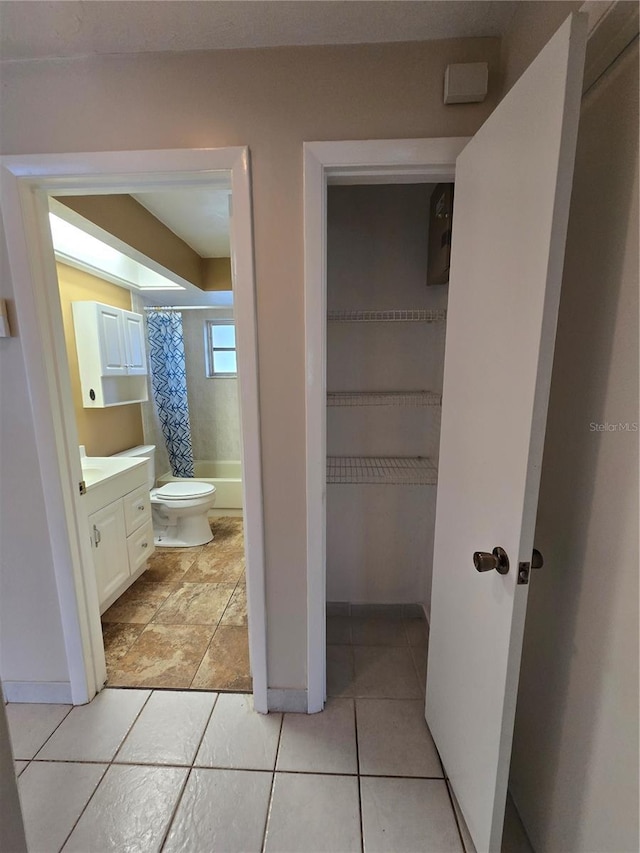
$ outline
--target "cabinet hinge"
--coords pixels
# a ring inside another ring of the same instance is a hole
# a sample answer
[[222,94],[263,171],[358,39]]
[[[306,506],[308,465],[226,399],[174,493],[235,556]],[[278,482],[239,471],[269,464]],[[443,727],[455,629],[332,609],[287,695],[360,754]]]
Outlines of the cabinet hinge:
[[86,484],[84,480],[80,480],[78,486],[79,484],[79,493],[81,496],[86,494],[87,490]]

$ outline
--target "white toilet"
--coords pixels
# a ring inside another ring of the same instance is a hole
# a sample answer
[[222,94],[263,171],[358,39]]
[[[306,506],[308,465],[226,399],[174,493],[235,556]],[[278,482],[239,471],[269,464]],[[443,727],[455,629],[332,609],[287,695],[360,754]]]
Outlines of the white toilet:
[[213,537],[208,520],[208,511],[216,504],[215,485],[188,479],[174,481],[155,489],[155,445],[140,445],[117,454],[115,456],[143,457],[148,459],[150,497],[155,545],[162,547],[190,547],[205,544],[211,541]]

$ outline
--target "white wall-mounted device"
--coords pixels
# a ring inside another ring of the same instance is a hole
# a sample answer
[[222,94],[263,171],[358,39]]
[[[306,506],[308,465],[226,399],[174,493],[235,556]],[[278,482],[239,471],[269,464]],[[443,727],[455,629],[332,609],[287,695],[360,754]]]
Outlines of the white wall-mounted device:
[[488,87],[488,63],[484,62],[452,64],[447,66],[445,73],[444,88],[444,104],[474,103],[483,101],[487,95]]

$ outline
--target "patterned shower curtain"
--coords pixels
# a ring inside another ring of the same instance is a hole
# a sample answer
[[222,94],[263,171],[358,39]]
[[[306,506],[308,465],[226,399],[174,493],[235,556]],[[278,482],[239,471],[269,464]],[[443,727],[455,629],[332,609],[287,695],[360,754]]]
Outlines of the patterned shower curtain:
[[171,311],[149,311],[147,315],[147,330],[149,347],[153,395],[170,461],[173,475],[179,477],[194,477],[194,467],[186,379],[185,354],[181,313]]

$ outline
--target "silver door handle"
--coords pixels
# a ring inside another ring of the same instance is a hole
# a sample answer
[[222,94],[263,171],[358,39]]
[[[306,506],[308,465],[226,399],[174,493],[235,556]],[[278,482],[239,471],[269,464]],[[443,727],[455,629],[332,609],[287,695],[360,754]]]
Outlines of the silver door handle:
[[95,524],[93,526],[94,539],[95,545],[97,548],[101,540],[101,535],[99,530]]

